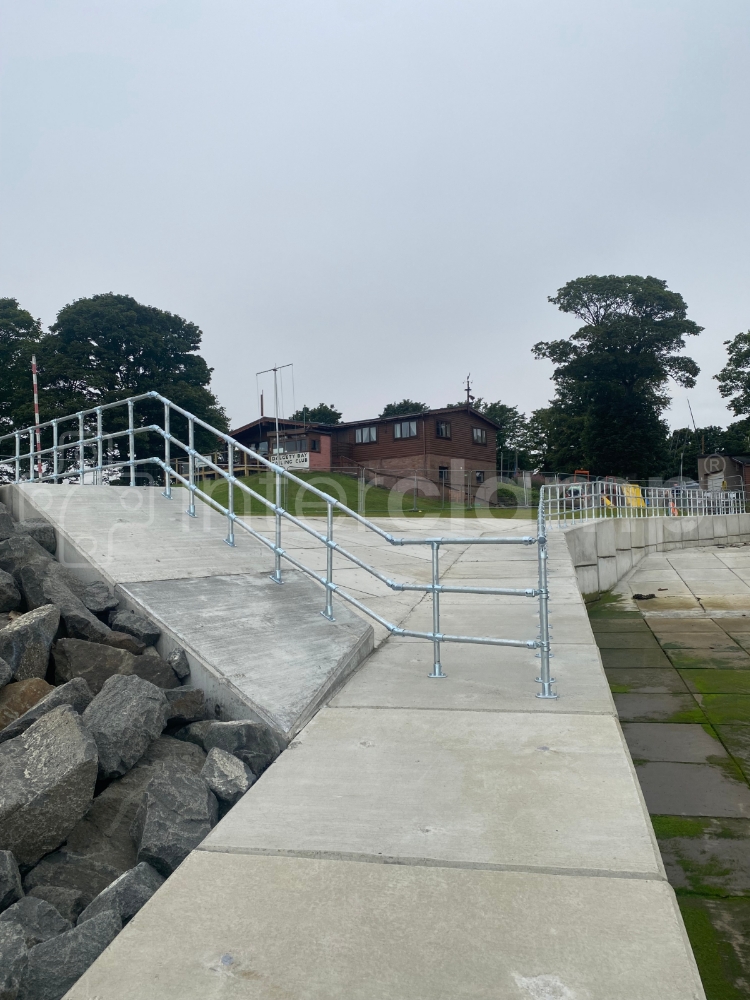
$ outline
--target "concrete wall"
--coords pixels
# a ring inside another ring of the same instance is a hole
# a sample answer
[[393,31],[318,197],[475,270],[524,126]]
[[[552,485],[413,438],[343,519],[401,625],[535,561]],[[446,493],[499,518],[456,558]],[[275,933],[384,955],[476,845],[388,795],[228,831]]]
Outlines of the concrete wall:
[[691,518],[685,517],[658,517],[637,519],[613,518],[584,524],[565,530],[565,537],[577,575],[579,588],[586,599],[609,590],[649,553],[696,546],[750,542],[750,514],[729,514]]

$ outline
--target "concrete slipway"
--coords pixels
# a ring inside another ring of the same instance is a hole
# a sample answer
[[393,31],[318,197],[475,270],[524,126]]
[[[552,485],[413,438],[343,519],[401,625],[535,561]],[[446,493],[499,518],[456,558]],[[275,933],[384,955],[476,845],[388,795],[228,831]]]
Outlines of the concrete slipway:
[[[143,909],[68,994],[69,1000],[117,1000],[235,998],[286,1000],[469,1000],[685,1000],[704,996],[672,890],[667,882],[629,755],[624,744],[563,534],[551,538],[550,580],[559,702],[534,699],[536,661],[530,652],[463,646],[445,647],[446,681],[428,680],[430,648],[424,643],[382,637],[375,652],[301,731],[280,758]],[[171,601],[156,601],[168,579],[186,588],[210,566],[220,580],[262,565],[255,544],[244,540],[235,552],[219,545],[221,526],[212,514],[186,524],[166,501],[146,498],[153,512],[142,526],[127,489],[58,488],[42,504],[42,486],[21,491],[57,525],[73,550],[87,550],[86,569],[115,580],[135,606],[140,602],[177,636]],[[534,604],[521,599],[456,597],[444,600],[444,628],[525,638],[536,635]],[[524,548],[455,548],[444,576],[457,582],[533,583],[535,551]],[[384,595],[356,570],[342,570],[339,579],[395,619],[421,629],[429,624],[429,602],[412,595]],[[406,578],[425,579],[428,565],[410,550],[379,550],[378,564]],[[439,528],[474,533],[529,533],[530,523],[469,520]],[[336,530],[350,548],[374,560],[371,537],[337,521]],[[261,630],[268,584],[257,585],[258,613],[242,626],[243,642],[254,642],[253,621]],[[285,614],[313,631],[317,608],[289,600]],[[217,609],[208,601],[193,616],[193,629]],[[284,545],[306,547],[310,562],[323,557],[292,536]],[[267,646],[272,663],[282,665],[283,646]],[[144,578],[158,560],[166,567],[157,580]],[[410,521],[407,532],[436,530]],[[281,610],[271,637],[284,628]]]

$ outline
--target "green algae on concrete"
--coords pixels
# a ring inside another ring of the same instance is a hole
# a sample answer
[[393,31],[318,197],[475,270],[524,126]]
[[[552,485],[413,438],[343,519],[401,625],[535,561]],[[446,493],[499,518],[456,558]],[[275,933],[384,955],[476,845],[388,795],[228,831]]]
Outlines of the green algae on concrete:
[[703,694],[697,695],[697,699],[710,722],[715,726],[727,725],[746,724],[750,723],[750,695],[742,694]]
[[665,650],[683,650],[705,652],[703,651],[714,652],[742,652],[738,646],[728,635],[718,636],[712,632],[693,632],[681,635],[673,632],[655,632],[656,639]]
[[665,651],[673,665],[679,669],[694,669],[739,670],[750,669],[750,656],[741,650],[720,652],[702,649],[674,650],[669,649]]
[[657,816],[651,817],[670,883],[678,894],[694,894],[725,897],[750,895],[750,820],[734,818],[692,817]]
[[742,670],[698,669],[682,669],[678,671],[689,691],[701,694],[750,694],[750,671]]
[[639,668],[650,668],[671,669],[672,665],[665,653],[655,644],[657,648],[645,649],[599,649],[603,665],[607,669],[624,668],[628,669]]
[[675,669],[623,668],[606,668],[606,673],[610,686],[610,690],[614,693],[667,693],[671,692],[686,693],[687,689],[685,683]]
[[613,695],[620,720],[626,722],[706,723],[707,717],[691,695],[675,693],[655,694],[622,693]]
[[750,778],[750,727],[741,725],[718,725],[717,731],[722,742],[728,751],[735,759],[745,775],[746,779]]
[[750,953],[746,943],[750,938],[750,900],[741,897],[732,899],[708,899],[697,896],[679,896],[678,900],[689,938],[697,961],[707,1000],[747,1000],[750,996]]
[[620,618],[625,620],[638,621],[642,620],[642,616],[625,595],[609,592],[599,593],[595,600],[586,601],[588,615],[592,620],[603,618]]
[[625,617],[607,617],[591,618],[591,627],[595,635],[603,634],[607,633],[648,634],[650,631],[647,625],[640,615]]

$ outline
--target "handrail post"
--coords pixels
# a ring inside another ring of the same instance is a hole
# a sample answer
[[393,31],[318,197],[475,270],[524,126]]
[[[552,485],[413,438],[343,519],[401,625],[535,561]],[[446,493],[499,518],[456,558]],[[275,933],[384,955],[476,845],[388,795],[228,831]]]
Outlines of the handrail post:
[[275,557],[274,572],[270,578],[277,584],[282,584],[281,567],[281,557],[280,553],[281,543],[281,515],[279,511],[281,504],[281,476],[280,472],[276,472],[275,483]]
[[97,469],[95,483],[101,485],[103,480],[103,431],[102,408],[97,406]]
[[79,412],[78,416],[79,432],[78,448],[80,485],[84,485],[85,477],[85,451],[83,442],[84,440],[84,420],[83,413]]
[[30,482],[34,480],[34,442],[33,431],[29,430],[29,480]]
[[128,399],[128,430],[129,468],[130,470],[129,483],[130,487],[135,487],[135,455],[134,432],[134,405],[132,399]]
[[15,482],[20,483],[20,432],[16,430],[15,435]]
[[439,542],[432,541],[431,545],[432,553],[432,580],[433,620],[433,637],[434,660],[432,673],[427,675],[431,678],[443,678],[448,676],[443,672],[440,657],[440,621],[439,598]]
[[333,505],[329,502],[327,505],[327,540],[326,563],[326,602],[325,609],[321,614],[330,621],[334,621],[332,605],[332,589],[331,589],[333,574],[333,550],[332,546],[333,536]]
[[538,552],[538,574],[540,633],[539,639],[540,647],[540,675],[535,680],[542,685],[541,691],[536,693],[536,697],[542,699],[557,699],[557,694],[552,691],[552,685],[556,680],[550,676],[550,645],[548,607],[547,546],[546,529],[543,504],[540,503],[538,514],[537,548]]
[[234,534],[234,452],[232,444],[228,444],[227,463],[228,478],[227,529],[227,535],[225,542],[231,547],[235,547]]
[[165,489],[162,494],[166,499],[172,499],[171,484],[171,470],[170,411],[169,405],[165,402],[164,407],[165,453],[164,451],[165,477]]
[[194,428],[194,420],[189,418],[188,425],[189,441],[188,439],[189,463],[189,505],[186,513],[191,517],[196,517],[195,506],[195,471]]
[[58,485],[59,473],[59,461],[58,450],[59,446],[58,429],[58,420],[54,418],[52,422],[53,438],[53,482]]

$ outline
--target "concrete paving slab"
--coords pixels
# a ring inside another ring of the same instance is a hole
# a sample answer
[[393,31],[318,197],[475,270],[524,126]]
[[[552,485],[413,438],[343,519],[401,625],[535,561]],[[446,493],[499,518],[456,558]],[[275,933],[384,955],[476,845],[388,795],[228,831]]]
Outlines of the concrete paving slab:
[[607,669],[619,668],[632,669],[636,668],[659,669],[672,669],[672,663],[659,646],[655,649],[635,649],[631,650],[613,649],[601,649],[600,653],[603,665]]
[[[718,623],[708,617],[696,618],[646,618],[645,623],[655,635],[679,634],[690,635],[697,633],[703,633],[720,637],[727,632]],[[750,623],[747,628],[750,632]]]
[[688,689],[677,671],[673,669],[659,669],[637,668],[630,669],[616,668],[605,671],[612,692],[620,694],[633,693],[643,693],[654,694],[675,692],[685,694]]
[[707,649],[665,649],[665,653],[675,668],[689,670],[689,669],[746,670],[750,669],[750,655],[740,649],[719,652]]
[[614,708],[596,648],[593,644],[554,644],[553,666],[559,697],[556,701],[541,701],[534,697],[540,686],[534,682],[540,665],[532,650],[446,643],[442,645],[441,660],[447,680],[434,680],[427,677],[432,669],[432,647],[428,644],[403,640],[390,640],[374,653],[330,703],[334,707],[422,708],[511,712],[576,713],[614,714]]
[[742,770],[747,780],[750,780],[750,725],[737,724],[735,725],[719,725],[715,727],[723,743]]
[[688,669],[678,671],[689,691],[698,694],[750,694],[750,670]]
[[700,694],[695,696],[711,723],[715,725],[739,725],[750,724],[750,695],[744,694]]
[[706,716],[696,702],[692,695],[675,693],[665,694],[635,694],[625,693],[613,695],[619,718],[623,722],[663,722],[686,723],[702,723],[706,721]]
[[676,889],[713,896],[750,896],[750,820],[733,818],[683,818],[666,816],[654,818],[654,826],[670,884]]
[[681,896],[678,900],[682,914],[688,927],[706,979],[715,996],[714,987],[723,991],[726,998],[742,997],[742,990],[746,993],[745,984],[750,982],[750,963],[746,943],[750,938],[750,901],[744,898],[730,899],[705,899],[698,897]]
[[709,763],[721,758],[729,759],[716,733],[708,726],[685,724],[651,723],[623,723],[621,728],[633,760],[690,763]]
[[729,769],[713,765],[663,762],[649,762],[637,767],[638,777],[650,813],[679,816],[750,817],[750,789],[746,783],[732,776]]
[[[284,857],[239,857],[195,851],[138,914],[67,995],[67,1000],[139,1000],[156,995],[162,1000],[257,1000],[274,997],[286,1000],[512,1000],[562,1000],[587,997],[603,1000],[699,1000],[704,996],[670,887],[662,882],[348,863]],[[226,900],[238,898],[253,901],[239,913]],[[555,927],[540,946],[540,924]]]
[[324,709],[201,845],[201,849],[225,852],[276,853],[490,867],[635,873],[658,877],[660,866],[646,818],[640,808],[638,788],[615,720],[607,716],[575,716],[422,710],[332,709]]
[[648,624],[639,617],[635,620],[619,619],[612,620],[604,619],[591,619],[591,628],[595,635],[604,634],[617,633],[643,634],[648,633],[649,629]]
[[622,633],[606,632],[596,634],[596,642],[600,649],[654,649],[658,645],[653,635],[647,632]]
[[703,650],[719,652],[736,652],[741,647],[727,635],[719,636],[712,632],[704,632],[696,631],[685,634],[681,634],[674,632],[655,634],[659,644],[666,650]]

